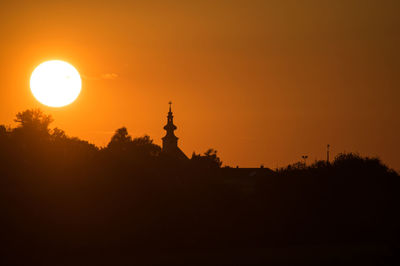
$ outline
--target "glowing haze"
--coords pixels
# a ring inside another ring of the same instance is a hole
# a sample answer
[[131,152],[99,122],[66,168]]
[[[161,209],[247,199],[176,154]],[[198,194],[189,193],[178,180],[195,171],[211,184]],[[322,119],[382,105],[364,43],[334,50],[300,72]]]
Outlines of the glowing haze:
[[[364,155],[378,155],[393,168],[400,169],[400,157],[397,153],[400,148],[400,107],[398,103],[400,98],[400,0],[322,1],[318,0],[224,1],[45,1],[6,1],[0,10],[0,17],[2,85],[0,89],[0,123],[10,124],[17,112],[37,106],[55,117],[54,125],[63,129],[70,135],[86,139],[99,145],[105,145],[118,127],[125,126],[134,137],[148,133],[159,145],[164,132],[169,99],[173,102],[174,120],[180,147],[190,156],[193,151],[202,152],[211,147],[217,149],[227,165],[276,167],[301,160],[301,155],[308,155],[308,161],[325,158],[327,144],[331,145],[332,155],[344,151],[357,151]],[[61,108],[52,108],[41,105],[29,91],[29,76],[40,63],[55,58],[68,62],[78,69],[82,77],[83,89],[74,103]]]

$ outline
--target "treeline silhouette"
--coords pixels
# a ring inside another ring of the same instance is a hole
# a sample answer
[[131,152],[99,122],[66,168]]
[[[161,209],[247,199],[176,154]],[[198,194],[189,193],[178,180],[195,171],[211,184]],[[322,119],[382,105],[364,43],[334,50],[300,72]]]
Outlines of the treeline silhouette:
[[202,155],[194,153],[189,161],[177,160],[163,153],[160,147],[148,136],[132,138],[125,127],[117,129],[106,147],[101,148],[80,139],[67,136],[63,130],[56,128],[50,129],[52,118],[39,110],[35,109],[18,113],[15,120],[18,124],[15,128],[0,126],[0,172],[1,217],[0,224],[3,247],[8,262],[17,259],[25,260],[42,258],[43,253],[61,259],[86,257],[93,261],[107,254],[114,258],[121,258],[133,252],[145,261],[152,259],[142,254],[154,254],[161,250],[192,250],[210,248],[226,249],[272,247],[296,245],[373,243],[398,246],[400,217],[398,212],[400,179],[398,174],[386,166],[377,158],[365,158],[353,153],[339,154],[332,163],[318,161],[309,166],[299,163],[273,171],[266,168],[251,169],[221,168],[222,163],[215,150],[211,149]]

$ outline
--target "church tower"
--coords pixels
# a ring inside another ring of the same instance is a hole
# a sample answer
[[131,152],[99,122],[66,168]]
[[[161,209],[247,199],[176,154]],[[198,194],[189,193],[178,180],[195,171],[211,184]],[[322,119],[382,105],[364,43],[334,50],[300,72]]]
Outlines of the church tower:
[[186,155],[180,150],[177,143],[178,143],[178,137],[175,136],[174,132],[177,128],[173,123],[173,114],[171,108],[172,102],[169,102],[169,110],[167,118],[167,124],[164,126],[164,130],[166,130],[166,134],[162,139],[163,144],[162,147],[162,151],[166,154],[170,156],[175,157],[179,159],[188,159]]

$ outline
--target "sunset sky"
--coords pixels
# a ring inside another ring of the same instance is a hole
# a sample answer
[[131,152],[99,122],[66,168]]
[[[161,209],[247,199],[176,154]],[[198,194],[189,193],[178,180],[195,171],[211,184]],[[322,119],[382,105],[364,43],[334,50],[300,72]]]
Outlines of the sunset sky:
[[[0,5],[0,61],[1,77],[0,100],[0,124],[15,125],[13,119],[18,111],[38,107],[55,118],[53,125],[64,129],[69,136],[76,136],[104,147],[116,129],[125,125],[132,136],[150,135],[160,146],[168,108],[168,101],[172,101],[180,147],[190,157],[193,151],[203,152],[209,148],[215,148],[226,165],[258,168],[261,164],[273,168],[300,161],[302,155],[309,155],[309,162],[326,158],[326,145],[330,143],[333,156],[340,152],[358,152],[362,155],[378,156],[391,167],[400,170],[400,104],[400,1],[345,0],[207,1],[51,1],[6,1]],[[29,77],[38,64],[51,59],[64,60],[75,66],[82,76],[82,92],[75,102],[65,107],[53,108],[42,105],[33,96],[29,87]]]

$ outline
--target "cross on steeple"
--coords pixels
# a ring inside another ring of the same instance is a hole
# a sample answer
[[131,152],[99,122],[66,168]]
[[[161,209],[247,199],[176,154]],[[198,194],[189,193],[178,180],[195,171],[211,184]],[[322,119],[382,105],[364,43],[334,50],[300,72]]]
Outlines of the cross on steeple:
[[171,108],[172,102],[170,101],[168,102],[169,106],[169,112],[171,112]]

